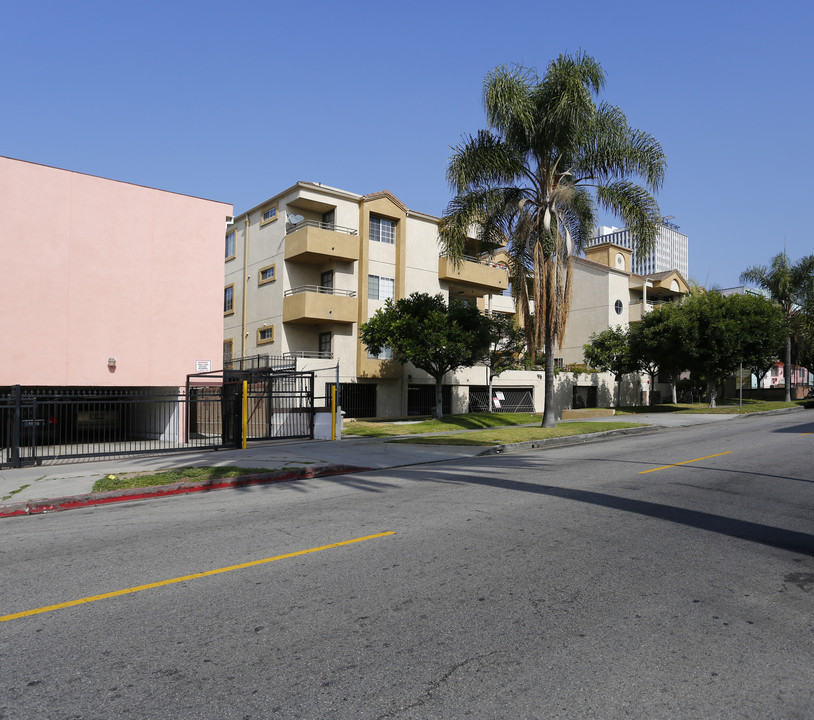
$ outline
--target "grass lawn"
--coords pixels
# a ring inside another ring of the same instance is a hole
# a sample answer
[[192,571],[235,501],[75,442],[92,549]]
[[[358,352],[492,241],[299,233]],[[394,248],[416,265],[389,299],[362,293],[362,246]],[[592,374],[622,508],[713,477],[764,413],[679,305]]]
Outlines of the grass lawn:
[[605,431],[645,426],[638,423],[610,422],[574,422],[561,424],[555,428],[546,429],[539,427],[506,427],[469,432],[459,433],[452,435],[395,439],[388,442],[399,443],[476,446],[490,446],[561,437],[589,434]]
[[272,472],[278,469],[262,468],[251,468],[232,466],[224,466],[222,467],[196,467],[178,468],[151,474],[128,474],[120,476],[108,475],[95,482],[92,488],[92,492],[101,492],[122,489],[130,489],[163,485],[187,481],[203,481],[213,479],[220,479]]
[[[717,408],[709,408],[708,403],[664,403],[659,405],[616,408],[616,415],[648,413],[707,414],[739,414],[739,404],[737,399],[728,399],[718,404]],[[743,399],[743,413],[751,413],[793,407],[802,407],[808,400],[801,400],[788,402],[780,401],[764,401]]]
[[372,437],[388,437],[424,433],[460,430],[468,430],[542,423],[540,414],[514,413],[470,413],[466,414],[444,416],[443,420],[431,419],[393,421],[359,421],[349,422],[343,427],[342,434]]

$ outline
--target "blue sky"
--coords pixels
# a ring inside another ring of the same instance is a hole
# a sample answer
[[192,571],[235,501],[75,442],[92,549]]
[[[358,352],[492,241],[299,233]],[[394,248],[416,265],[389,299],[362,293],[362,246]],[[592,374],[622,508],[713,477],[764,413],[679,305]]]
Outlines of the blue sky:
[[0,155],[233,203],[239,213],[299,180],[316,181],[364,194],[387,188],[413,209],[441,216],[450,196],[444,173],[452,144],[485,125],[481,101],[482,78],[496,65],[516,62],[542,71],[557,54],[584,50],[601,61],[608,78],[602,98],[624,109],[630,124],[650,132],[663,144],[669,161],[666,182],[657,200],[690,239],[690,278],[709,286],[732,287],[745,266],[767,263],[785,244],[791,259],[814,252],[810,218],[814,58],[809,47],[814,3],[702,2],[463,2],[246,2],[47,2],[33,0],[5,4],[0,63],[4,110],[0,116]]

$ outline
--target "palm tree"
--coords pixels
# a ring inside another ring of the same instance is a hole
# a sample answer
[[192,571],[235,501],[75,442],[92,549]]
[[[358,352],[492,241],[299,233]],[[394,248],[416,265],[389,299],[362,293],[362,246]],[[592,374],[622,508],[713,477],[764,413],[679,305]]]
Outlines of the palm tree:
[[661,213],[652,194],[662,183],[667,162],[660,144],[646,132],[630,128],[621,109],[595,100],[606,79],[600,64],[590,56],[581,53],[561,56],[551,63],[542,79],[532,70],[517,66],[495,68],[484,80],[484,104],[489,128],[466,138],[453,151],[446,176],[455,194],[440,225],[440,237],[450,258],[461,260],[472,226],[477,227],[482,249],[506,248],[518,314],[526,327],[529,352],[545,352],[545,398],[544,427],[555,426],[554,391],[554,342],[562,342],[570,302],[571,257],[587,244],[594,232],[597,206],[621,217],[636,239],[640,255],[652,249]]
[[791,402],[791,362],[792,334],[796,319],[804,299],[814,284],[814,255],[807,255],[792,265],[784,251],[774,257],[770,267],[762,266],[751,266],[740,275],[741,282],[749,282],[766,291],[771,299],[780,306],[786,324],[785,355],[784,362],[785,398],[786,402]]

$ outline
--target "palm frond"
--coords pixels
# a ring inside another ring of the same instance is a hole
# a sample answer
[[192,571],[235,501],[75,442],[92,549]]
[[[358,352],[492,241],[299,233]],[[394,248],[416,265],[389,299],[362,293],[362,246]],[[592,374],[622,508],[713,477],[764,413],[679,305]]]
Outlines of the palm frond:
[[486,130],[481,130],[474,136],[469,136],[464,142],[453,148],[453,153],[448,165],[447,179],[454,192],[459,193],[492,185],[505,185],[515,182],[522,171],[522,155],[501,138]]
[[661,214],[657,203],[646,189],[628,180],[619,180],[596,188],[596,196],[598,204],[605,209],[619,216],[624,222],[635,241],[637,257],[643,257],[653,250],[658,225],[661,221]]

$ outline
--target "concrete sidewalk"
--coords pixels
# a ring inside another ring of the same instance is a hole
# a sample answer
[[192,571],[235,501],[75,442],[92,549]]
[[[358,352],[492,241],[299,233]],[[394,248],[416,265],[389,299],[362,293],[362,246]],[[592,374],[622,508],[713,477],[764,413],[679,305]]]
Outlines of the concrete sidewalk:
[[[73,462],[0,471],[0,517],[9,514],[10,506],[83,496],[89,494],[95,481],[109,474],[148,473],[174,468],[193,466],[235,466],[279,471],[280,478],[292,479],[296,470],[311,474],[333,474],[354,469],[380,469],[464,458],[494,452],[494,448],[480,446],[428,445],[388,443],[391,438],[364,438],[346,435],[339,441],[276,441],[250,445],[246,450],[210,450],[137,457],[121,457],[90,462]],[[678,415],[665,413],[615,416],[602,421],[635,422],[658,428],[671,428],[730,420],[745,416],[731,415]],[[520,444],[516,447],[502,446],[501,451],[520,450],[567,442],[587,442],[592,436],[574,436],[569,438]],[[465,430],[433,435],[455,435]]]

